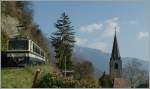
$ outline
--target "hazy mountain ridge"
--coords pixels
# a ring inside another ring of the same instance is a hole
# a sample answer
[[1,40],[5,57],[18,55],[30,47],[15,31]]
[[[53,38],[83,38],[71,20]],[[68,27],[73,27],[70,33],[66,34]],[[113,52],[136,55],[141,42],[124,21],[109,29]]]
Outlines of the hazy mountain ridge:
[[77,46],[75,46],[74,52],[74,56],[78,58],[79,57],[83,59],[84,59],[88,60],[92,62],[95,68],[97,68],[101,71],[109,70],[108,69],[108,65],[110,65],[106,63],[110,63],[108,62],[110,61],[105,59],[109,59],[110,54],[104,53],[102,51],[94,49],[89,48],[85,48]]
[[[74,51],[74,56],[78,58],[79,57],[83,59],[85,59],[91,61],[96,69],[98,68],[101,72],[106,71],[108,74],[109,72],[109,64],[110,56],[112,56],[108,53],[105,53],[100,50],[90,48],[86,48],[77,46],[75,46]],[[124,57],[126,58],[122,58],[123,67],[124,67],[126,63],[130,61],[135,60],[139,61],[142,65],[142,69],[146,70],[147,72],[148,70],[149,62],[147,61],[136,58],[128,57]]]

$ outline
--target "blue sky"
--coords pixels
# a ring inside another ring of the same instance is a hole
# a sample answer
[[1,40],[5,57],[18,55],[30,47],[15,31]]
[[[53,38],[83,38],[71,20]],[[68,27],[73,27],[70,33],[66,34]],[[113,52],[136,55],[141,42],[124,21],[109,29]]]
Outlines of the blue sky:
[[60,2],[56,1],[41,1],[33,2],[34,18],[34,22],[38,24],[39,24],[40,27],[45,36],[50,36],[52,32],[56,31],[54,24],[63,12],[66,12],[72,22],[72,26],[74,26],[74,31],[76,32],[75,37],[76,35],[76,45],[80,45],[78,46],[93,48],[102,50],[104,52],[111,53],[113,41],[114,34],[114,30],[115,26],[117,30],[117,35],[120,52],[121,56],[124,57],[134,57],[139,58],[144,60],[148,60],[149,59],[148,50],[149,46],[148,42],[149,30],[148,24],[149,24],[149,4],[148,0],[142,1],[123,2],[119,1],[100,1],[86,2],[80,1],[72,2],[64,1]]

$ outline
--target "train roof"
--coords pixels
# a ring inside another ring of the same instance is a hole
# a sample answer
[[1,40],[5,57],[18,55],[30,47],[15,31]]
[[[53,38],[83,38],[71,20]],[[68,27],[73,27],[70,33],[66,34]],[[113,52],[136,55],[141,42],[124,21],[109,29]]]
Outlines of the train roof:
[[13,38],[9,38],[9,40],[32,40],[26,37],[15,37]]

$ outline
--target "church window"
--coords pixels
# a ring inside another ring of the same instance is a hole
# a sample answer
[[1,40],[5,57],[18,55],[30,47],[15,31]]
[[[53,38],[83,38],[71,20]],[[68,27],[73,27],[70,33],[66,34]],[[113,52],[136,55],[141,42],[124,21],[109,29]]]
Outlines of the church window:
[[116,68],[114,69],[118,69],[118,64],[116,62],[114,67]]

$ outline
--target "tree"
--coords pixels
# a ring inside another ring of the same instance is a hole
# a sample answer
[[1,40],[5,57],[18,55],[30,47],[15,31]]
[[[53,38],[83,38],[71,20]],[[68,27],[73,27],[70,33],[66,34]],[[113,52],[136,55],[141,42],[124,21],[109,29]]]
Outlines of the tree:
[[70,25],[71,23],[69,18],[64,12],[58,21],[57,19],[57,23],[56,21],[55,26],[57,29],[57,31],[53,33],[52,34],[51,39],[50,37],[51,41],[51,42],[53,46],[55,49],[55,54],[56,52],[55,58],[57,59],[57,63],[56,63],[59,69],[64,70],[64,69],[68,69],[68,70],[72,69],[72,61],[71,61],[73,49],[75,40],[74,38],[75,38],[74,36],[75,32],[74,34],[73,29],[74,31],[73,26]]
[[129,80],[130,84],[131,87],[135,87],[139,85],[140,84],[142,84],[145,80],[145,78],[146,72],[140,68],[142,65],[141,63],[135,60],[131,60],[133,61],[127,63],[123,69],[123,77]]
[[110,76],[106,74],[105,75],[105,71],[103,74],[99,79],[99,83],[100,87],[105,88],[112,88],[113,86],[113,82]]
[[74,74],[75,78],[80,80],[81,79],[94,79],[94,69],[93,65],[90,61],[84,60],[84,61],[80,63],[81,62],[78,62],[74,63],[75,68],[74,66],[75,73]]
[[18,18],[20,21],[20,23],[25,25],[25,27],[29,26],[32,22],[33,21],[32,18],[32,11],[33,13],[32,7],[32,3],[28,1],[18,1],[14,4],[16,4],[17,9],[19,9],[20,13],[18,11],[18,15],[22,16],[19,18]]

